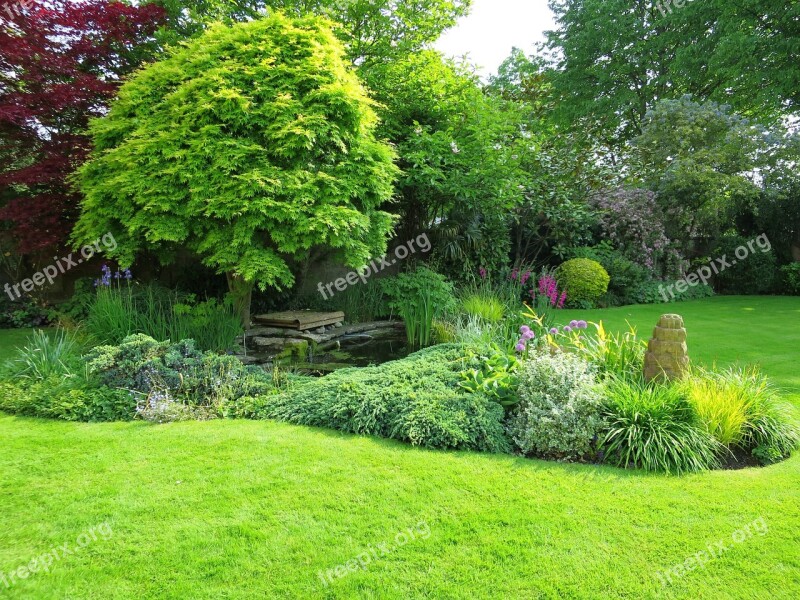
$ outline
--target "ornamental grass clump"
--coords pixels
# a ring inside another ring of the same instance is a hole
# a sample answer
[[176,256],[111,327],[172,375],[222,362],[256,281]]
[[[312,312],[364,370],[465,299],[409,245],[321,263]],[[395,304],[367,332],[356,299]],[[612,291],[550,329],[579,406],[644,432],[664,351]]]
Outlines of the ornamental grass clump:
[[763,463],[775,462],[789,456],[800,443],[800,433],[793,423],[788,410],[766,378],[756,367],[733,368],[717,373],[697,368],[682,384],[682,389],[700,420],[712,436],[725,446],[751,454]]
[[606,462],[621,467],[633,467],[645,470],[679,474],[716,468],[725,449],[708,431],[679,387],[657,383],[648,384],[641,380],[629,380],[612,376],[608,382],[603,412],[607,424],[600,445]]

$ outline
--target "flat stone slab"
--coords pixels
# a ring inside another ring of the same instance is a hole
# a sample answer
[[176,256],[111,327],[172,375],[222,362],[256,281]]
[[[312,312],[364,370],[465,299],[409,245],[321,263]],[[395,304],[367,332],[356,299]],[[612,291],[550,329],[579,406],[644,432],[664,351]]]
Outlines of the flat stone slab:
[[253,320],[258,323],[270,327],[306,331],[342,322],[345,317],[345,313],[340,311],[327,313],[307,311],[285,311],[287,312],[273,313],[254,316]]

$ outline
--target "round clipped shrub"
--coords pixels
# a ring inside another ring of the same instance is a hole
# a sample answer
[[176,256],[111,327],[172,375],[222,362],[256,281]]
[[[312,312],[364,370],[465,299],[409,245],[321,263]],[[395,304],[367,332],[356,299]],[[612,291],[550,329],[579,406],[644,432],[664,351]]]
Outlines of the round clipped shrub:
[[584,258],[575,258],[562,263],[555,272],[560,287],[566,289],[568,302],[573,305],[584,303],[593,304],[607,292],[610,281],[610,276],[603,266],[597,261]]
[[562,353],[552,354],[536,354],[524,364],[520,372],[518,393],[520,402],[508,418],[507,430],[517,449],[523,454],[555,459],[580,459],[590,454],[594,443],[603,426],[601,414],[601,395],[594,371],[588,362],[575,355]]

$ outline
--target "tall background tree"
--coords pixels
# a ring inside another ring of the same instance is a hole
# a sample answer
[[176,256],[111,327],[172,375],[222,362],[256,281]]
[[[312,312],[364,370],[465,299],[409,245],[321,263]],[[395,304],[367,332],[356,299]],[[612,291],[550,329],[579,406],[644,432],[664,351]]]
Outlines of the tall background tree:
[[689,93],[698,101],[710,100],[731,105],[736,112],[765,124],[777,122],[787,114],[797,114],[800,71],[796,58],[800,36],[800,3],[781,0],[708,0],[687,3],[681,8],[647,0],[551,0],[550,5],[556,16],[558,28],[548,34],[548,46],[554,67],[554,84],[560,100],[555,114],[560,122],[590,133],[614,154],[630,139],[640,134],[646,113],[661,99],[677,99]]

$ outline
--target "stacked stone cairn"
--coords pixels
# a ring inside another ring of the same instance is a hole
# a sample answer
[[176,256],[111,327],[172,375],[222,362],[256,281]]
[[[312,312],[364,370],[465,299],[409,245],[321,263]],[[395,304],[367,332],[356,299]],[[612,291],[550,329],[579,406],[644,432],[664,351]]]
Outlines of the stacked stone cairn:
[[662,315],[654,331],[653,337],[649,342],[644,363],[644,376],[647,381],[658,380],[671,380],[680,378],[688,370],[689,362],[687,343],[687,333],[681,315]]

